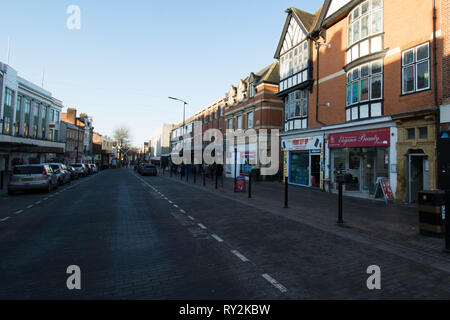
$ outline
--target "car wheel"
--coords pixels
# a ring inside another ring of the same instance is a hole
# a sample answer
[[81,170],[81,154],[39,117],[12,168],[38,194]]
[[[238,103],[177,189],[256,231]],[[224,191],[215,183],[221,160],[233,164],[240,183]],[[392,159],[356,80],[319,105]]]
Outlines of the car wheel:
[[59,179],[58,182],[61,187],[64,183],[62,179]]

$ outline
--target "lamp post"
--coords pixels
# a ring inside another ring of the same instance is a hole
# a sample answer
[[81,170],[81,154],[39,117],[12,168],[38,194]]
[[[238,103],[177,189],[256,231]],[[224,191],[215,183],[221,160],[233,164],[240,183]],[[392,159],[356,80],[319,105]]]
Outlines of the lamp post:
[[184,136],[185,126],[185,110],[187,104],[189,104],[185,101],[174,97],[167,97],[170,99],[182,102],[184,104],[183,109],[183,134]]

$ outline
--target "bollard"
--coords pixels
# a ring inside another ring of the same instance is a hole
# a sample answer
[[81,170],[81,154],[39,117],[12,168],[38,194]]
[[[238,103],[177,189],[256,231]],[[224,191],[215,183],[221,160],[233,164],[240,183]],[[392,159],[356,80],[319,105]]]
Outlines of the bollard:
[[197,173],[196,168],[194,168],[194,184],[196,184],[196,179]]
[[189,180],[189,172],[190,171],[186,170],[186,182],[190,181]]
[[3,188],[4,182],[4,171],[0,171],[0,190],[4,189]]
[[445,199],[445,204],[444,208],[445,212],[445,252],[450,253],[450,190],[446,190]]
[[205,186],[206,180],[205,173],[204,170],[202,174],[203,176],[203,186]]
[[251,192],[253,191],[251,190],[252,184],[252,176],[250,172],[249,176],[249,180],[248,184],[249,182],[248,189],[248,197],[249,199],[252,198]]
[[284,208],[288,208],[288,177],[286,177],[285,180],[285,195]]
[[340,181],[338,184],[339,195],[338,193],[338,219],[337,223],[339,224],[343,224],[344,223],[343,218],[343,185]]

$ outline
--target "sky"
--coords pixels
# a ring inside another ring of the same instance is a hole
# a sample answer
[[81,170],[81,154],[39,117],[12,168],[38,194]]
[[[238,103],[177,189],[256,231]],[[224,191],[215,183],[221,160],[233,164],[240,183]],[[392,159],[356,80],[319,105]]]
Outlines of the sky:
[[[20,76],[40,86],[44,75],[44,88],[50,91],[55,98],[62,100],[65,108],[72,107],[93,117],[95,131],[111,137],[115,127],[124,126],[130,128],[133,146],[142,146],[163,123],[179,123],[183,121],[183,103],[167,99],[170,95],[187,101],[186,118],[193,114],[227,91],[241,79],[273,62],[273,58],[286,17],[285,9],[291,6],[313,13],[322,5],[322,1],[250,0],[209,1],[203,0],[183,1],[125,0],[69,0],[16,0],[2,2],[0,22],[0,61],[6,62],[8,38],[12,38],[9,63]],[[68,30],[67,21],[72,15],[67,13],[67,8],[73,4],[80,8],[80,29]]]

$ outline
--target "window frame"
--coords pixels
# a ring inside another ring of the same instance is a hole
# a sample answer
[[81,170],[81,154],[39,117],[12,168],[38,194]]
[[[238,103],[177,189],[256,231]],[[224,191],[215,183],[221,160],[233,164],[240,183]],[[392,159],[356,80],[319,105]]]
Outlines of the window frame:
[[[420,44],[402,51],[401,58],[401,95],[407,95],[421,92],[426,91],[431,89],[431,67],[430,44],[430,40]],[[427,63],[428,77],[428,83],[426,87],[418,89],[418,65],[425,63]],[[413,69],[413,89],[409,91],[405,91],[405,70],[412,67]],[[427,47],[427,57],[419,60],[417,56],[418,50],[425,46]],[[405,60],[405,55],[412,51],[413,55],[412,62],[406,63]]]

